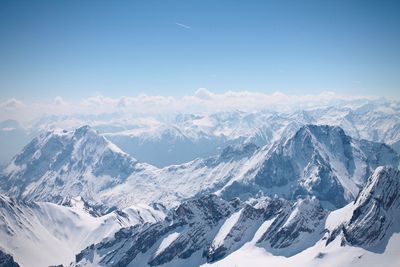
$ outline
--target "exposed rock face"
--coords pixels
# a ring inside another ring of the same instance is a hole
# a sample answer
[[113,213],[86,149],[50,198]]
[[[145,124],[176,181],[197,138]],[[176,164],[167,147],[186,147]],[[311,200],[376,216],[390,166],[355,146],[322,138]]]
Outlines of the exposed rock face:
[[[76,257],[77,265],[192,267],[210,263],[232,266],[231,261],[247,253],[266,251],[274,266],[287,266],[287,261],[304,266],[322,266],[327,263],[334,266],[361,265],[375,259],[383,266],[399,263],[398,255],[400,224],[400,190],[399,157],[388,145],[400,152],[400,103],[395,101],[368,101],[363,104],[357,101],[285,113],[271,111],[243,112],[237,111],[203,115],[181,114],[176,118],[145,120],[134,118],[118,118],[121,114],[92,116],[76,115],[44,118],[27,130],[14,121],[0,122],[0,161],[2,172],[0,176],[0,266],[16,266],[37,267],[62,264],[66,267]],[[50,125],[64,125],[67,120],[75,120],[76,124],[93,123],[101,133],[87,126],[68,131],[54,130],[35,138],[6,166],[3,160],[18,150],[40,131]],[[335,258],[347,258],[348,262],[337,263]],[[107,140],[115,141],[127,154]],[[385,257],[391,257],[387,264],[383,261]],[[265,264],[262,257],[260,267]]]
[[283,207],[289,205],[286,201],[278,199],[262,199],[250,204],[241,203],[238,199],[227,202],[214,195],[210,195],[187,201],[178,207],[164,222],[121,230],[111,239],[87,248],[76,257],[77,267],[97,262],[93,255],[100,255],[100,259],[96,264],[111,266],[155,266],[160,265],[173,266],[176,262],[188,260],[184,266],[197,266],[201,263],[216,261],[236,250],[251,239],[264,221],[273,218],[281,211]]
[[338,208],[355,199],[359,190],[366,182],[368,177],[376,167],[383,165],[398,166],[399,158],[396,152],[387,145],[365,141],[357,141],[346,135],[340,127],[307,125],[300,128],[294,136],[285,142],[279,144],[271,151],[255,174],[255,183],[273,192],[277,188],[288,188],[284,190],[278,190],[283,197],[295,199],[299,196],[314,196],[323,201],[328,201]]
[[0,187],[11,196],[29,201],[36,200],[60,203],[67,198],[81,196],[92,202],[95,197],[92,191],[97,192],[124,182],[129,175],[135,170],[135,160],[107,140],[90,127],[85,126],[72,131],[55,130],[42,135],[32,140],[12,161],[4,170],[0,182]]
[[325,228],[329,211],[322,208],[319,200],[315,197],[309,197],[292,201],[276,198],[261,197],[244,202],[237,199],[226,201],[215,195],[200,196],[186,201],[169,213],[165,220],[151,223],[143,223],[121,230],[99,243],[89,246],[76,256],[76,266],[90,266],[94,265],[111,266],[184,266],[192,267],[221,260],[249,242],[275,255],[290,257],[314,245],[320,240],[327,239],[326,245],[339,236],[343,238],[341,243],[368,248],[383,245],[398,228],[400,209],[399,191],[400,171],[390,167],[379,167],[369,179],[367,184],[354,203],[349,204],[351,215],[344,221],[339,220],[332,231]]
[[[136,266],[141,266],[147,264],[152,266],[159,265],[172,261],[174,259],[186,259],[197,253],[201,255],[204,249],[211,242],[210,238],[215,234],[216,228],[221,222],[225,218],[231,214],[235,209],[234,203],[227,202],[213,195],[210,195],[185,202],[169,215],[164,222],[153,224],[145,224],[141,226],[124,229],[119,232],[110,240],[102,242],[83,251],[76,257],[77,265],[84,264],[88,261],[93,261],[93,255],[94,251],[103,256],[98,263],[109,266]],[[170,240],[169,242],[162,244],[162,240]],[[174,236],[173,240],[170,236]]]
[[247,242],[249,242],[254,236],[256,232],[265,221],[271,219],[281,212],[284,207],[288,206],[289,202],[279,199],[262,199],[252,203],[245,203],[241,209],[226,220],[206,252],[205,256],[206,256],[208,262],[213,262],[218,260],[238,249]]
[[359,195],[355,201],[353,214],[349,222],[343,228],[345,240],[352,245],[364,247],[373,247],[377,245],[381,242],[385,242],[391,236],[393,232],[399,232],[400,226],[398,223],[400,219],[400,170],[388,167],[379,167],[369,179],[368,183],[364,189]]
[[14,261],[13,257],[10,255],[5,253],[0,250],[0,266],[5,267],[20,267],[20,265]]
[[80,198],[71,199],[68,207],[45,202],[26,202],[8,197],[0,194],[0,248],[5,252],[12,255],[17,262],[23,266],[32,267],[37,267],[61,264],[65,265],[73,261],[76,254],[91,244],[100,242],[104,238],[114,234],[121,228],[148,222],[162,221],[165,217],[161,208],[141,206],[134,206],[121,210],[116,210],[101,217]]
[[228,202],[213,195],[196,198],[185,202],[170,214],[165,221],[150,225],[148,224],[121,230],[112,238],[83,250],[76,258],[76,266],[86,266],[92,264],[111,266],[175,266],[183,263],[187,266],[197,266],[203,263],[219,261],[249,242],[265,249],[275,255],[291,257],[313,246],[320,240],[326,240],[327,245],[339,236],[343,238],[342,243],[368,248],[383,247],[394,231],[399,231],[400,203],[400,171],[390,167],[379,167],[369,179],[367,184],[355,201],[345,208],[351,212],[349,219],[335,218],[335,228],[325,229],[329,212],[323,208],[316,197],[310,197],[292,202],[277,198],[258,198],[244,203],[237,199]]
[[71,198],[80,196],[100,213],[105,213],[116,207],[122,208],[141,203],[149,204],[159,201],[172,207],[189,198],[221,191],[223,197],[228,200],[237,197],[244,199],[254,196],[260,190],[266,195],[273,196],[277,193],[279,197],[293,200],[313,196],[336,207],[341,207],[354,199],[370,174],[379,165],[398,166],[399,156],[389,147],[383,144],[354,140],[345,134],[340,127],[308,125],[302,127],[295,135],[274,145],[261,148],[249,143],[227,147],[220,155],[204,159],[199,159],[180,165],[175,165],[160,169],[144,163],[139,163],[89,127],[82,127],[72,131],[57,130],[43,135],[35,139],[23,149],[5,169],[0,180],[0,189],[13,197],[26,200],[45,201],[56,203],[64,203]]
[[299,200],[290,207],[286,207],[276,218],[272,224],[257,242],[260,246],[264,246],[270,251],[277,254],[288,256],[293,255],[316,243],[322,236],[324,232],[324,221],[328,213],[320,206],[319,201],[315,198],[309,199]]

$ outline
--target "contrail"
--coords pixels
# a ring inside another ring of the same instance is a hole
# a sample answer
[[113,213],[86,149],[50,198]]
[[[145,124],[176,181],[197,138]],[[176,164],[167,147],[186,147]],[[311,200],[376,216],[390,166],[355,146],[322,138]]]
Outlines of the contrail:
[[181,27],[188,29],[192,29],[190,26],[176,22],[175,23],[175,24]]

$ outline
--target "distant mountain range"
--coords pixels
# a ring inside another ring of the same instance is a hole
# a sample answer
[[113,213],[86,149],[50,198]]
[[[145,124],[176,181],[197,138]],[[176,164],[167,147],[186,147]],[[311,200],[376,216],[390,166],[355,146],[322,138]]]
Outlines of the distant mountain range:
[[[155,127],[143,126],[134,129],[109,132],[99,131],[99,126],[82,126],[71,130],[54,129],[37,134],[2,170],[0,178],[0,261],[11,266],[47,266],[61,264],[65,266],[263,266],[268,263],[273,266],[363,266],[379,262],[385,266],[396,266],[400,261],[397,250],[400,244],[400,158],[395,149],[398,142],[399,119],[397,106],[386,106],[374,104],[355,108],[337,107],[286,114],[271,113],[266,111],[253,113],[231,112],[204,116],[182,115],[175,118],[173,122],[159,124]],[[168,144],[150,153],[163,155],[170,144],[178,145],[178,140],[190,140],[187,150],[191,153],[187,162],[159,167],[136,158],[133,151],[125,152],[125,148],[114,143],[120,136],[126,136],[127,143],[139,137],[143,149],[149,145]],[[203,138],[213,150],[198,158],[202,151],[196,151],[195,141]]]
[[400,103],[380,100],[359,103],[345,102],[336,105],[316,108],[311,107],[301,109],[291,112],[279,112],[271,110],[266,110],[250,112],[236,111],[207,114],[180,114],[173,117],[129,117],[119,114],[107,114],[95,116],[72,115],[68,116],[54,116],[44,117],[34,122],[25,128],[15,121],[5,121],[0,124],[0,143],[4,148],[0,153],[0,163],[5,164],[32,138],[49,129],[58,128],[72,130],[86,124],[91,126],[127,153],[141,162],[145,162],[160,167],[187,162],[199,157],[203,158],[219,154],[227,146],[249,142],[261,147],[292,136],[301,126],[309,124],[339,126],[349,135],[353,138],[385,143],[400,151]]

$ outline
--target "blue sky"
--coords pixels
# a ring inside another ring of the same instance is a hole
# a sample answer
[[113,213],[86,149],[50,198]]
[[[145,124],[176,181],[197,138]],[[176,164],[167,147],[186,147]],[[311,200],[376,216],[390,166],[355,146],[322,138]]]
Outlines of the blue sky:
[[269,93],[277,91],[296,95],[316,94],[322,91],[334,91],[339,94],[370,95],[400,98],[400,1],[347,1],[343,0],[321,1],[157,1],[35,1],[1,0],[0,5],[0,99],[18,98],[25,101],[58,97],[74,100],[100,94],[112,97],[140,94],[181,96],[191,94],[201,86],[219,94],[228,90],[238,91],[245,90]]

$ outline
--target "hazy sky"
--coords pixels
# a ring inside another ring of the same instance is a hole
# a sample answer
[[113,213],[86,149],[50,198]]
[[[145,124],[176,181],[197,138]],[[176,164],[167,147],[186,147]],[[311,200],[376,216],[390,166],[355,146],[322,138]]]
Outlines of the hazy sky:
[[323,91],[333,91],[339,94],[372,95],[400,98],[400,1],[350,1],[346,0],[280,1],[187,1],[81,1],[67,0],[35,1],[1,0],[0,8],[0,101],[15,98],[25,101],[51,99],[59,95],[68,100],[75,100],[101,94],[110,97],[130,96],[139,94],[180,96],[192,94],[199,88],[206,88],[217,93],[246,90],[265,93],[281,92],[292,95],[317,94]]

